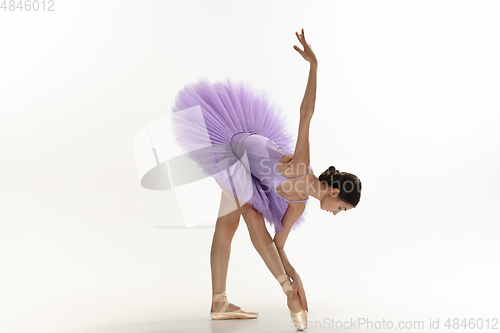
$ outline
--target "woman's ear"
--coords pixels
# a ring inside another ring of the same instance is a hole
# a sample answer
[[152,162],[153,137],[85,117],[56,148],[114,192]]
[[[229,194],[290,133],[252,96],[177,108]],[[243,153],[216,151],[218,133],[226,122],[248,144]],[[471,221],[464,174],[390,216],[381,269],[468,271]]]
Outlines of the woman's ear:
[[330,191],[330,196],[333,196],[334,197],[340,193],[340,190],[337,188],[332,188]]

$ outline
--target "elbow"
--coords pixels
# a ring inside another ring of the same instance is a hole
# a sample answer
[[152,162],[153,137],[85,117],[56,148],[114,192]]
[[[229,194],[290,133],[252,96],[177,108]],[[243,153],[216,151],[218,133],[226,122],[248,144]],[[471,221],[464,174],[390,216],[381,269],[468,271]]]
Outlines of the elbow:
[[305,107],[300,109],[300,115],[302,119],[311,119],[314,112],[314,107]]

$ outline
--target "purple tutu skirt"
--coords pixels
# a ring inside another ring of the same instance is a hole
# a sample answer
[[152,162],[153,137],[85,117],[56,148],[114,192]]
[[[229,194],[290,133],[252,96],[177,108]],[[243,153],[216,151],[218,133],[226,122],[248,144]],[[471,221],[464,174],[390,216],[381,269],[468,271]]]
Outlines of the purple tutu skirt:
[[[234,153],[232,138],[235,134],[244,132],[260,134],[271,140],[286,152],[293,152],[293,138],[286,130],[286,117],[270,101],[267,91],[259,91],[252,87],[250,82],[237,82],[227,77],[225,81],[213,83],[203,77],[196,82],[187,85],[177,93],[171,115],[171,121],[174,140],[187,155],[198,164],[205,174],[214,178],[223,190],[239,200],[240,204],[248,203],[261,213],[266,222],[272,226],[277,233],[283,230],[281,221],[288,207],[287,201],[275,195],[254,176],[248,172],[248,166],[245,160],[237,157]],[[293,226],[292,230],[296,229],[305,219],[306,210]]]

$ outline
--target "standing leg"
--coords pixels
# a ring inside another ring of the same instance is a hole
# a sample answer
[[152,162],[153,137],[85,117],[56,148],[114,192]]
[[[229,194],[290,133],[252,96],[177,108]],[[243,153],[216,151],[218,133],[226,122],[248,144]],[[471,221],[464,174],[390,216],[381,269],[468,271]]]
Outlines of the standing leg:
[[[241,214],[239,210],[237,209],[225,215],[221,216],[224,212],[230,211],[236,204],[222,191],[219,213],[219,217],[217,219],[211,250],[211,259],[210,259],[212,275],[212,296],[213,296],[226,290],[226,282],[231,246],[232,239],[238,227]],[[224,304],[222,301],[212,302],[211,311],[219,311]],[[237,310],[239,308],[233,304],[231,302],[229,306],[225,311],[225,312]]]

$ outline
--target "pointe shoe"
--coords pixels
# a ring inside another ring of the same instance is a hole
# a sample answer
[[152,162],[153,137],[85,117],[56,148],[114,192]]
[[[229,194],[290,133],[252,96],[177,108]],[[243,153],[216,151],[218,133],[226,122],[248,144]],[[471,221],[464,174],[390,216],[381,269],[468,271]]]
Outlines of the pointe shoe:
[[[290,309],[289,310],[293,325],[297,328],[297,331],[301,331],[307,328],[307,312],[303,309],[302,308],[300,312],[295,312]],[[280,284],[285,281],[286,282],[282,285],[283,291],[286,295],[288,291],[293,291],[293,286],[292,288],[291,283],[287,274],[284,274],[280,276],[276,279],[280,282]]]
[[225,302],[219,311],[210,312],[211,319],[215,320],[234,319],[252,319],[257,318],[259,312],[251,310],[247,310],[240,308],[234,311],[226,312],[225,311],[229,305],[226,295],[225,291],[214,295],[212,299],[213,302]]

